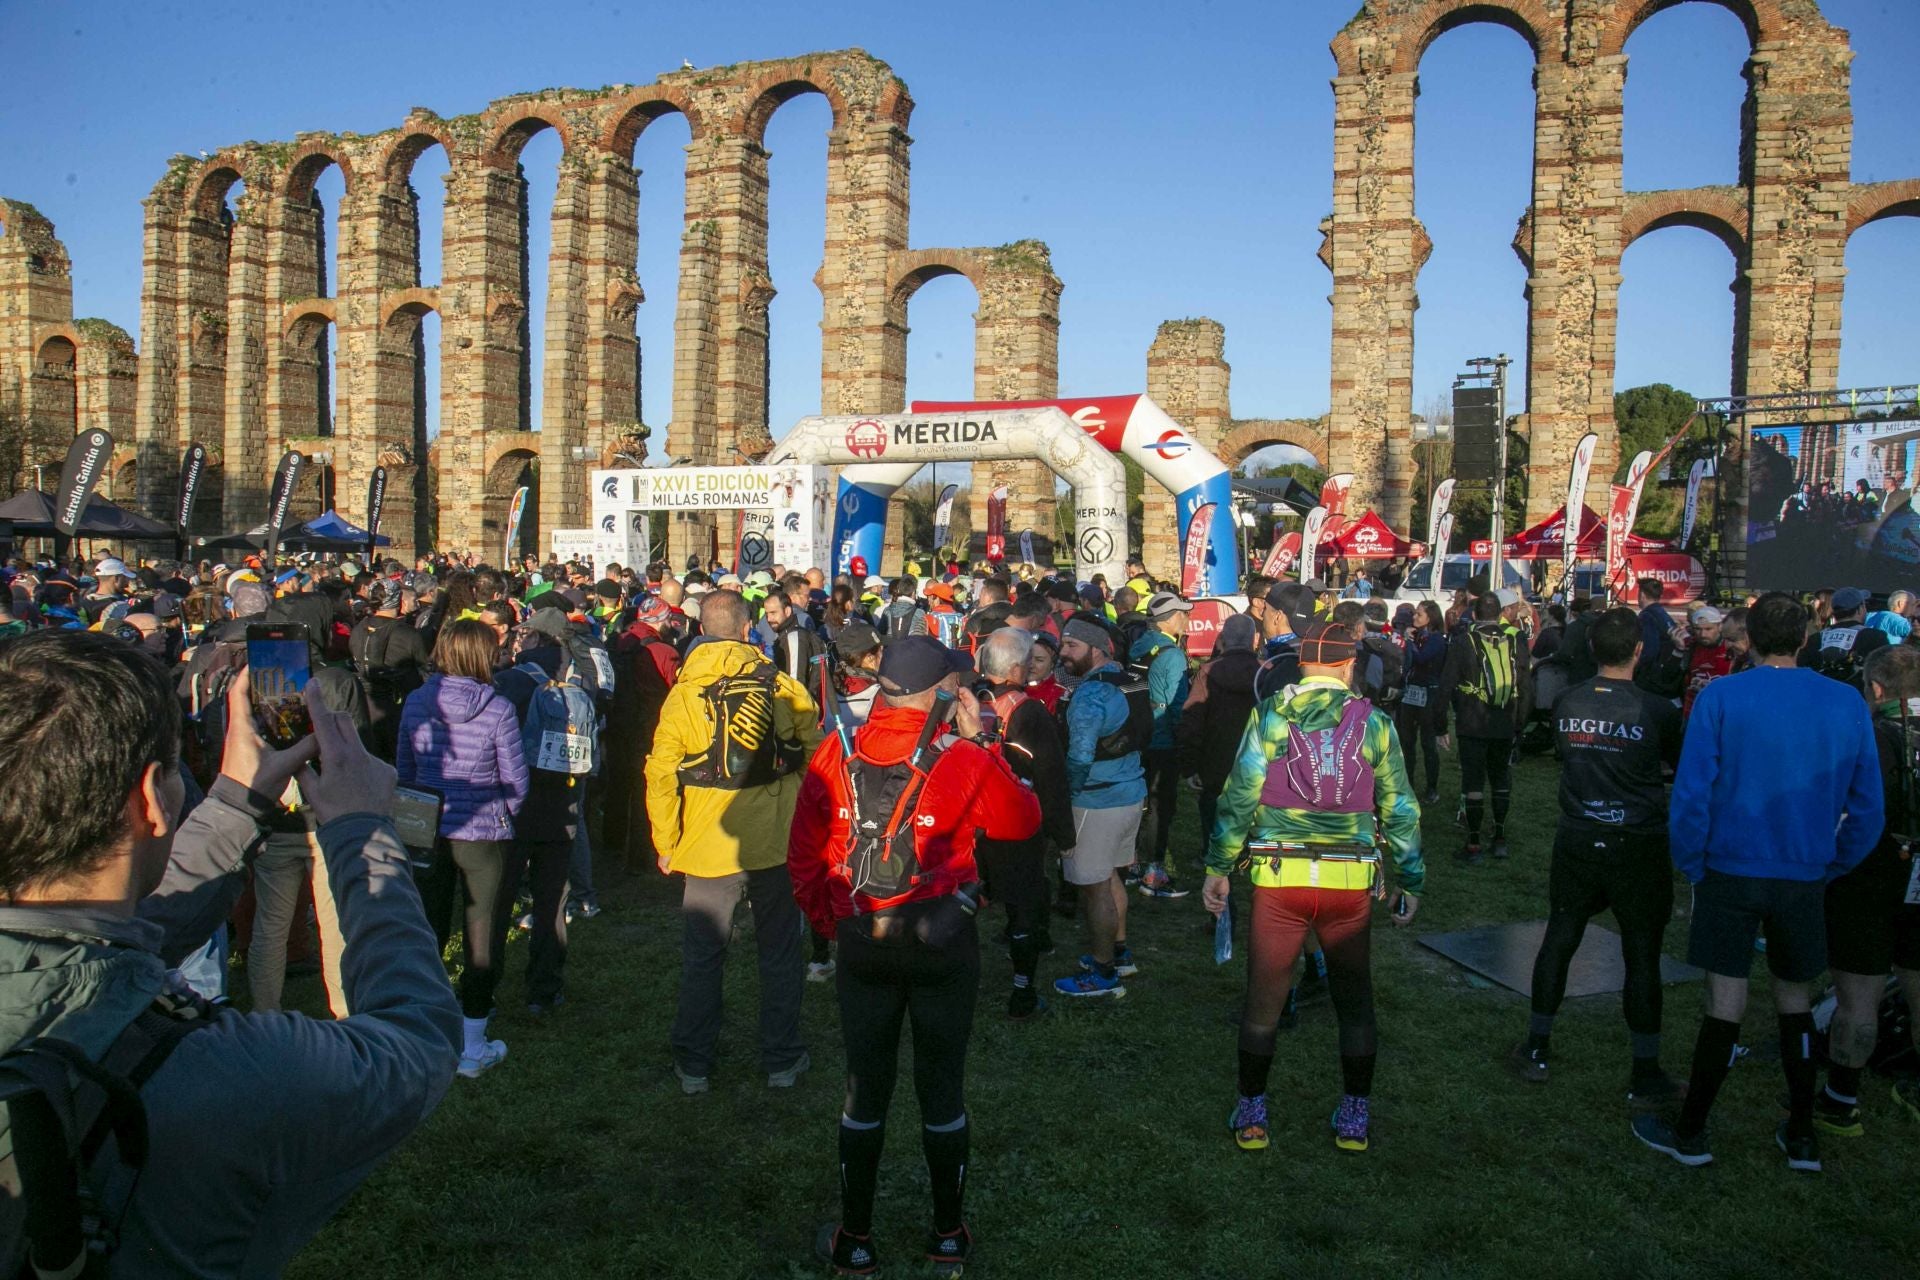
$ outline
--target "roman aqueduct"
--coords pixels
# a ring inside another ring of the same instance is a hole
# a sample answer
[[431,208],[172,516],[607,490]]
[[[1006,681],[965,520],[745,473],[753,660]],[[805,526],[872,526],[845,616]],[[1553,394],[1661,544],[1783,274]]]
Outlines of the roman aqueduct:
[[[909,91],[882,61],[854,50],[669,74],[646,86],[517,95],[454,119],[416,108],[399,127],[375,134],[315,133],[173,161],[146,201],[139,344],[105,321],[72,320],[69,262],[51,224],[23,202],[0,201],[0,392],[53,421],[108,428],[121,443],[113,493],[164,510],[187,442],[208,444],[219,464],[195,529],[239,528],[261,518],[272,465],[283,448],[330,454],[334,501],[354,518],[376,462],[391,473],[385,529],[405,545],[434,518],[440,546],[498,547],[507,497],[530,459],[539,459],[541,529],[583,524],[586,470],[632,449],[639,422],[636,311],[647,297],[633,267],[641,231],[634,143],[662,115],[683,115],[690,133],[674,334],[670,455],[719,465],[755,455],[768,445],[767,122],[786,101],[818,93],[830,104],[826,231],[820,268],[823,413],[882,413],[904,409],[908,299],[930,278],[959,273],[976,289],[975,396],[999,399],[1056,395],[1060,282],[1042,243],[951,249],[909,248]],[[1230,463],[1267,444],[1290,442],[1357,476],[1356,497],[1404,526],[1412,498],[1413,326],[1419,272],[1433,246],[1414,211],[1414,109],[1421,58],[1432,41],[1463,23],[1499,23],[1533,49],[1536,104],[1531,206],[1519,213],[1514,248],[1528,271],[1527,418],[1534,515],[1554,506],[1572,444],[1589,429],[1601,434],[1596,484],[1611,471],[1615,319],[1622,253],[1638,236],[1676,223],[1710,230],[1736,257],[1733,390],[1758,393],[1836,385],[1846,239],[1866,222],[1920,212],[1920,180],[1852,184],[1847,33],[1826,23],[1815,0],[1715,0],[1745,23],[1751,42],[1738,186],[1632,193],[1622,187],[1622,123],[1627,37],[1673,0],[1370,0],[1334,41],[1335,167],[1320,256],[1332,275],[1332,373],[1328,415],[1312,422],[1233,419],[1221,326],[1203,318],[1163,323],[1147,354],[1144,389]],[[547,298],[528,298],[526,183],[517,159],[528,138],[550,128],[564,149],[552,216]],[[421,259],[413,164],[435,146],[449,163],[438,281]],[[1052,478],[1031,464],[994,475],[1015,487],[1010,528],[1052,528]],[[422,316],[441,317],[438,447],[426,441]],[[331,280],[315,178],[332,165],[345,181]],[[1172,560],[1172,501],[1148,483],[1149,558]],[[320,335],[335,334],[337,403],[330,422]],[[672,552],[708,545],[707,527],[675,525]],[[544,368],[529,368],[529,325],[544,325]],[[542,379],[542,421],[527,421],[533,378]],[[975,506],[993,485],[975,476]]]

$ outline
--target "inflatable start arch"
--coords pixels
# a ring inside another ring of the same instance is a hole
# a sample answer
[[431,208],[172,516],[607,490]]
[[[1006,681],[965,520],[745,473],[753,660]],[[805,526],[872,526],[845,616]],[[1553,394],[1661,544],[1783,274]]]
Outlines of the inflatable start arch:
[[1122,580],[1127,553],[1126,484],[1124,467],[1056,405],[970,406],[963,412],[804,418],[777,444],[762,465],[844,465],[835,516],[833,573],[845,572],[856,554],[877,568],[881,561],[888,499],[927,462],[1039,459],[1072,487],[1076,513],[1076,566],[1082,581],[1099,572],[1112,582]]
[[[913,402],[914,414],[949,416],[958,414],[975,415],[1047,408],[1062,410],[1086,436],[1110,452],[1130,457],[1176,497],[1179,547],[1184,549],[1193,517],[1205,504],[1213,503],[1204,559],[1194,593],[1196,597],[1233,594],[1240,589],[1239,536],[1231,501],[1231,474],[1229,468],[1144,394],[1037,401],[985,402]],[[1083,523],[1076,526],[1083,541],[1086,535]],[[868,484],[864,474],[855,483]],[[884,527],[884,503],[879,516]],[[1120,581],[1109,573],[1108,582]]]

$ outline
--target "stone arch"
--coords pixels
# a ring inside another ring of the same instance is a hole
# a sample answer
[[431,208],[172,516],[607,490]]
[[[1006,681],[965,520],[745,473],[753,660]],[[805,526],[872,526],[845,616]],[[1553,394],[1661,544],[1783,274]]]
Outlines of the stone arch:
[[414,165],[422,154],[436,144],[446,152],[450,165],[457,153],[455,142],[448,132],[435,121],[411,118],[377,157],[377,166],[388,188],[401,188],[409,183]]
[[503,548],[514,492],[524,482],[530,489],[521,525],[520,539],[508,560],[516,560],[523,551],[532,549],[537,542],[540,523],[540,443],[537,433],[516,432],[490,436],[486,453],[482,547],[483,557],[490,560],[496,551]]
[[896,308],[904,319],[906,305],[919,289],[933,279],[956,275],[965,277],[973,287],[977,296],[981,291],[980,264],[972,254],[947,249],[922,249],[893,255],[887,286],[890,310]]
[[[1658,13],[1683,3],[1701,2],[1714,4],[1734,14],[1743,24],[1753,45],[1782,37],[1792,20],[1826,29],[1827,25],[1812,0],[1618,0],[1601,35],[1599,52],[1602,57],[1622,54],[1629,38],[1640,25]],[[1787,10],[1795,11],[1791,20]]]
[[139,498],[137,452],[131,447],[117,447],[113,452],[109,467],[110,483],[106,486],[108,499],[121,504],[131,504]]
[[1326,418],[1310,420],[1303,419],[1271,420],[1234,420],[1213,451],[1230,470],[1238,468],[1253,453],[1270,445],[1285,444],[1300,448],[1310,453],[1318,465],[1325,467],[1329,462],[1329,447]]
[[315,182],[328,166],[339,168],[348,195],[354,192],[355,178],[351,158],[317,139],[300,145],[290,158],[282,179],[282,195],[290,202],[304,205],[312,196]]
[[1560,24],[1539,0],[1431,0],[1425,8],[1401,22],[1403,35],[1391,68],[1396,73],[1416,73],[1427,49],[1441,36],[1459,27],[1479,23],[1501,26],[1518,34],[1528,45],[1536,61],[1558,60]]
[[675,87],[655,85],[633,91],[613,103],[608,115],[609,123],[602,135],[602,148],[620,158],[631,158],[641,135],[656,120],[668,114],[679,114],[687,120],[692,140],[698,141],[706,135],[707,125],[703,115],[685,92]]
[[1849,237],[1862,226],[1890,217],[1920,217],[1920,178],[1855,185],[1851,188],[1846,229]]
[[1733,186],[1636,193],[1627,196],[1621,218],[1621,251],[1647,233],[1673,226],[1686,226],[1706,231],[1723,241],[1737,264],[1746,260],[1749,226],[1749,209],[1742,193]]
[[439,289],[437,285],[385,291],[382,296],[379,317],[379,325],[384,331],[398,315],[417,319],[427,313],[440,313]]
[[509,163],[516,162],[527,141],[545,129],[552,128],[559,137],[564,155],[574,154],[571,126],[566,114],[554,106],[539,102],[513,102],[502,108],[499,117],[501,123],[496,126],[484,150],[486,154],[501,162]]
[[303,347],[312,342],[315,336],[328,324],[337,323],[336,300],[332,298],[309,298],[287,303],[283,311],[282,332],[292,346]]
[[188,185],[189,194],[186,205],[193,214],[215,221],[220,220],[227,195],[235,185],[246,185],[245,165],[244,160],[225,151],[205,161]]
[[849,104],[830,77],[821,77],[820,82],[806,76],[796,77],[784,70],[775,70],[748,85],[749,104],[734,123],[734,129],[756,144],[764,144],[766,127],[779,107],[796,98],[812,92],[827,98],[832,114],[832,128],[837,131],[846,124]]

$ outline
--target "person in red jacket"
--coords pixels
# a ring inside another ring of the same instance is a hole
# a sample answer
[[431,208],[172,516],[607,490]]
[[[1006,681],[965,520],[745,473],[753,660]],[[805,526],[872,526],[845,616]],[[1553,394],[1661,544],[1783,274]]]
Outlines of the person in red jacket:
[[[948,1267],[965,1263],[972,1243],[961,1212],[970,1132],[963,1097],[965,1058],[979,984],[980,958],[974,915],[979,899],[975,839],[1025,841],[1040,828],[1039,802],[998,757],[975,740],[983,733],[978,702],[960,683],[970,660],[931,637],[910,636],[887,645],[877,677],[881,695],[864,727],[828,735],[811,758],[790,830],[788,862],[796,900],[815,929],[838,939],[837,990],[849,1078],[838,1140],[842,1190],[842,1221],[822,1233],[819,1247],[837,1274],[869,1274],[879,1266],[871,1235],[872,1210],[903,1021],[912,1021],[915,1079],[935,1211],[927,1257]],[[950,710],[957,740],[939,738]]]

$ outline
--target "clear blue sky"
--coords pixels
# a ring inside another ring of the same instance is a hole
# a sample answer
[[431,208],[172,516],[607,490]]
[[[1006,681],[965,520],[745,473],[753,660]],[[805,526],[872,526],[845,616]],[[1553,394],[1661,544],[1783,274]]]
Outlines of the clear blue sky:
[[[1316,224],[1330,206],[1332,39],[1358,0],[1193,3],[747,4],[716,1],[434,5],[362,0],[316,3],[0,2],[0,82],[7,86],[9,127],[0,133],[0,194],[32,201],[54,220],[75,261],[76,314],[104,316],[137,333],[142,200],[172,154],[314,130],[371,132],[396,125],[414,103],[457,115],[517,90],[646,81],[688,59],[704,66],[857,44],[889,62],[913,90],[913,245],[989,245],[1031,235],[1049,242],[1062,280],[1061,385],[1076,394],[1137,390],[1158,321],[1205,314],[1226,324],[1235,416],[1315,416],[1327,408],[1330,316]],[[1444,391],[1461,360],[1500,349],[1524,357],[1523,272],[1508,245],[1528,198],[1532,98],[1528,49],[1508,30],[1472,25],[1439,39],[1421,65],[1416,204],[1437,246],[1420,280],[1415,406]],[[1694,2],[1655,16],[1633,36],[1626,108],[1626,179],[1631,190],[1734,180],[1746,39],[1739,22],[1716,5]],[[1706,233],[1673,228],[1642,239],[1625,256],[1618,385],[1664,380],[1704,396],[1728,391],[1733,261]],[[822,246],[826,105],[815,96],[784,106],[772,122],[773,429],[818,409],[819,297],[811,282]],[[1909,0],[1825,0],[1827,17],[1853,32],[1856,181],[1920,175],[1920,131],[1914,127],[1913,67],[1920,64],[1920,6]],[[1842,383],[1857,386],[1920,378],[1920,318],[1911,287],[1920,263],[1920,219],[1892,219],[1855,235],[1849,253]],[[666,422],[685,127],[669,119],[641,143],[646,418]],[[911,312],[909,396],[962,397],[971,394],[971,289],[953,278],[924,288]],[[527,149],[540,273],[558,144],[549,131]],[[435,232],[442,163],[434,152],[416,174]],[[437,244],[428,244],[427,282],[437,279]]]

